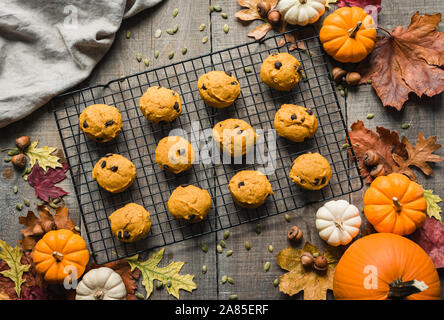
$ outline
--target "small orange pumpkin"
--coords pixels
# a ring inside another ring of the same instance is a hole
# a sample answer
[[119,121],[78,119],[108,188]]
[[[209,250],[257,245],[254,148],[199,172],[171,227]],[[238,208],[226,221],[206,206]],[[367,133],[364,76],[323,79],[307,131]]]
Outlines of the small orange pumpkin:
[[427,203],[422,189],[420,185],[412,181],[403,174],[393,173],[386,176],[379,176],[372,182],[369,188],[365,193],[363,201],[364,203],[364,213],[367,219],[374,227],[379,232],[387,232],[402,235],[407,235],[412,233],[418,228],[422,226],[426,217],[425,212],[427,208]]
[[[33,260],[36,266],[37,272],[43,274],[46,282],[57,283],[63,282],[66,277],[78,278],[82,275],[89,260],[89,254],[85,242],[80,235],[76,234],[69,230],[63,229],[51,231],[45,234],[37,243],[34,249],[33,256]],[[69,274],[65,268],[70,266],[76,268],[78,272]]]
[[355,63],[364,59],[374,48],[376,37],[376,31],[373,18],[369,15],[360,7],[343,7],[336,10],[325,18],[323,25],[320,31],[320,40],[323,45],[324,50],[336,60],[345,63]]
[[333,292],[336,300],[374,300],[395,299],[418,300],[439,300],[441,296],[441,289],[439,277],[432,261],[423,249],[412,241],[401,236],[389,233],[376,233],[364,237],[354,242],[346,251],[341,258],[335,270],[333,284]]

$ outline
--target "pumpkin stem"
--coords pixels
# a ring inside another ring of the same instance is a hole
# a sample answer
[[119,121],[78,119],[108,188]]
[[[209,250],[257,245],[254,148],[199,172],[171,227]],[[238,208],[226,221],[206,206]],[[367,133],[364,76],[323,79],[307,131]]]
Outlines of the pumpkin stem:
[[53,256],[57,262],[61,262],[62,261],[64,256],[63,255],[62,253],[55,251],[54,251],[52,255],[53,255]]
[[362,21],[358,21],[355,27],[350,29],[348,32],[350,38],[355,38],[356,35],[359,30],[360,29],[362,25]]
[[342,232],[343,228],[342,222],[335,221],[334,223],[336,228],[340,229]]
[[101,290],[99,290],[94,293],[94,298],[97,300],[103,300],[104,296],[104,292]]
[[391,299],[403,299],[409,295],[424,291],[424,290],[428,289],[428,286],[422,281],[414,280],[403,282],[402,283],[402,279],[398,279],[389,284],[390,290],[388,294],[388,298]]
[[393,204],[394,208],[397,213],[401,212],[402,208],[402,205],[397,198],[398,197],[395,197],[391,198],[393,199]]
[[299,0],[300,4],[306,4],[307,0]]

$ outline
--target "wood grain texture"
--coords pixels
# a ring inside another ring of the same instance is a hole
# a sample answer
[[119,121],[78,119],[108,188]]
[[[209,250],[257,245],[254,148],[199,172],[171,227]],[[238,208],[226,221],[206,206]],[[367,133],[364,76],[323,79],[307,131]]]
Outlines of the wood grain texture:
[[[147,10],[124,22],[111,49],[83,85],[93,85],[181,60],[251,41],[246,34],[262,22],[256,21],[246,26],[233,16],[240,8],[235,0],[196,0],[192,1],[166,0],[154,8]],[[319,238],[313,220],[319,204],[290,212],[291,222],[286,222],[283,215],[274,216],[261,221],[262,232],[258,236],[255,231],[255,222],[230,229],[230,236],[226,241],[227,247],[222,254],[216,254],[216,246],[223,237],[223,231],[178,243],[166,247],[163,266],[173,260],[186,262],[182,272],[194,274],[198,289],[191,294],[181,291],[181,299],[225,299],[231,294],[237,294],[240,299],[302,299],[302,294],[291,297],[282,294],[273,285],[273,280],[284,274],[276,263],[275,255],[287,246],[286,234],[291,225],[297,225],[304,232],[304,239],[322,248],[326,244]],[[443,106],[443,95],[432,98],[412,98],[400,112],[383,107],[370,85],[351,89],[347,99],[339,98],[349,126],[358,119],[362,119],[367,127],[374,129],[377,124],[398,131],[413,140],[420,129],[426,136],[435,135],[444,139],[444,128],[441,124],[444,115]],[[14,205],[25,197],[37,203],[33,190],[21,177],[19,172],[13,170],[11,177],[0,181],[0,237],[14,245],[20,236],[17,218],[27,212],[17,212]],[[43,108],[25,119],[0,130],[0,147],[14,146],[14,137],[24,134],[40,140],[40,145],[48,145],[62,148],[53,115],[47,108]],[[437,0],[390,1],[386,0],[381,4],[383,8],[378,21],[390,29],[399,24],[408,25],[409,18],[417,9],[422,13],[444,12],[444,2]],[[426,178],[419,172],[419,182],[435,190],[437,194],[444,195],[444,185],[443,164],[436,164],[433,178]],[[71,194],[64,198],[75,219],[76,224],[80,224],[79,210],[71,180],[67,179],[60,185]],[[345,198],[361,208],[363,190]],[[229,17],[224,20],[217,11],[209,15],[208,6],[218,4]],[[172,299],[165,291],[154,290],[151,299]],[[137,62],[135,56],[138,51],[151,62],[149,67]],[[165,29],[179,24],[179,31],[173,36],[166,34]],[[235,284],[220,284],[223,274],[235,279]],[[1,161],[0,166],[2,173],[12,166]],[[156,40],[154,34],[157,28],[163,29],[162,36]],[[411,127],[407,130],[400,129],[401,123],[411,122]],[[203,253],[199,247],[204,243],[210,248],[207,254]],[[272,265],[266,274],[262,268],[268,260]],[[367,113],[375,113],[375,118],[371,120],[364,119]],[[249,252],[243,247],[247,239],[252,247]],[[172,18],[172,12],[175,7],[179,9],[178,17]],[[11,188],[16,184],[19,188],[19,193],[14,195]],[[201,274],[201,267],[205,264],[209,271],[205,274]],[[227,35],[223,30],[224,24],[228,24],[230,29]],[[125,39],[126,30],[131,30],[131,39]],[[211,39],[204,45],[201,40],[206,35]],[[176,54],[171,61],[167,56],[172,50]],[[199,26],[206,23],[206,30],[200,33]],[[154,50],[160,50],[159,59],[154,58]],[[188,51],[184,57],[181,52],[182,47],[187,47]],[[232,256],[226,257],[226,250],[233,250]],[[270,244],[275,248],[272,254],[267,249]],[[152,253],[145,253],[141,258],[146,258]]]

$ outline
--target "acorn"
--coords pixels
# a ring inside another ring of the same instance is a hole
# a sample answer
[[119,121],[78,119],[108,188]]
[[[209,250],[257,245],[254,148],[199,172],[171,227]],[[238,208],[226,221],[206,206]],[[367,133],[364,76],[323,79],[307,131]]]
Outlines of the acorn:
[[17,138],[15,142],[16,142],[16,146],[21,150],[23,150],[29,146],[31,142],[29,137],[27,136],[22,136],[18,138]]
[[267,1],[259,1],[257,4],[257,10],[260,16],[265,19],[268,15],[269,11],[270,11],[271,7],[270,3]]
[[373,150],[367,150],[364,155],[363,161],[366,166],[375,166],[379,161],[379,155]]
[[289,241],[290,240],[292,242],[297,242],[302,238],[303,234],[301,230],[296,226],[292,226],[289,230],[287,236]]
[[347,84],[350,85],[355,85],[359,84],[359,83],[361,79],[361,75],[359,73],[355,72],[348,72],[345,79]]
[[375,178],[379,176],[381,176],[385,175],[385,171],[384,166],[380,163],[370,171],[370,175]]
[[304,267],[311,267],[313,264],[314,260],[313,255],[309,252],[303,252],[301,255],[301,262]]
[[343,69],[339,67],[334,67],[336,68],[333,68],[332,72],[331,72],[333,80],[337,83],[341,82],[344,76],[346,76],[347,72]]
[[19,169],[23,169],[25,168],[27,163],[27,159],[25,155],[22,153],[18,153],[20,154],[14,155],[11,159],[11,161],[14,166]]
[[270,23],[274,24],[278,24],[280,21],[281,16],[278,10],[273,9],[268,12],[267,18]]
[[319,271],[326,271],[328,268],[328,264],[327,260],[324,256],[320,255],[314,259],[314,268]]

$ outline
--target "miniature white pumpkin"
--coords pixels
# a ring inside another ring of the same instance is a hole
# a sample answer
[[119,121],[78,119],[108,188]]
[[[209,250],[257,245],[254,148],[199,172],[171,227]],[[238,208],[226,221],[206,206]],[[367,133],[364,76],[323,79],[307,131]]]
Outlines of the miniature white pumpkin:
[[290,24],[304,26],[311,24],[317,21],[325,12],[325,8],[326,0],[280,0],[278,4],[278,10],[281,14],[284,20]]
[[76,300],[126,300],[127,290],[120,275],[111,269],[106,267],[99,267],[101,268],[94,269],[85,274],[79,283],[76,290]]
[[316,212],[316,226],[319,232],[319,236],[330,245],[333,246],[345,245],[351,242],[352,239],[358,235],[361,224],[361,219],[359,209],[345,200],[329,201]]

